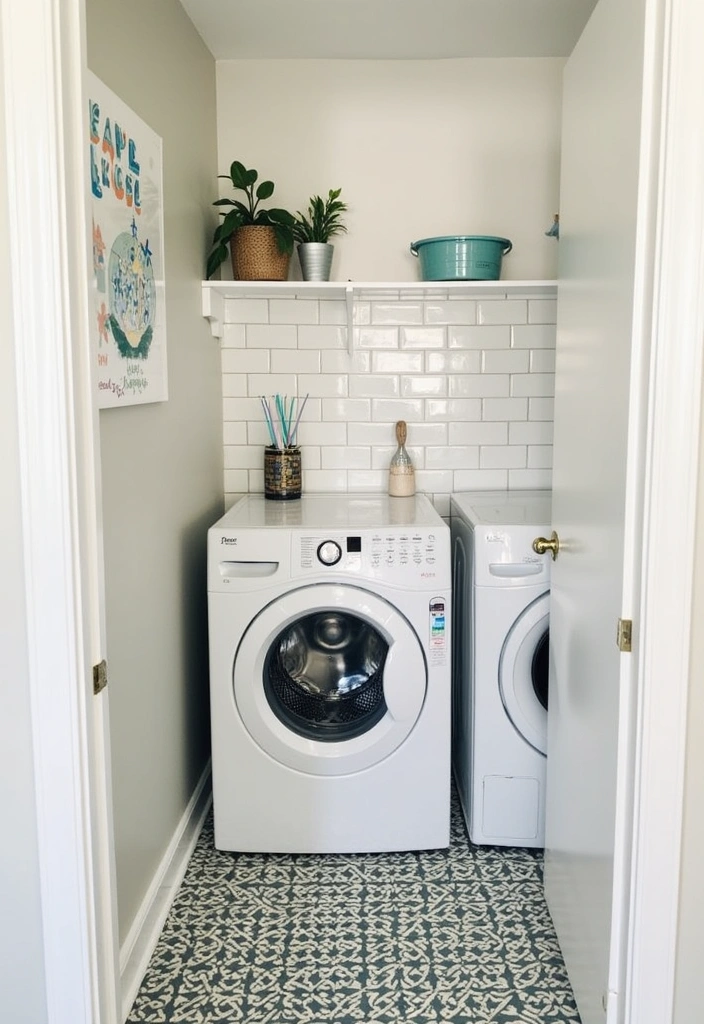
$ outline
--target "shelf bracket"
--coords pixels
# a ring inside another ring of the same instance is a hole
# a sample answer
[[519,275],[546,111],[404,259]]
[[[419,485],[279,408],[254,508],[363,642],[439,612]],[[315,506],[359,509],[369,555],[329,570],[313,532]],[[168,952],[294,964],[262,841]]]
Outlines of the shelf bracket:
[[347,311],[348,353],[351,356],[354,350],[354,334],[353,330],[354,322],[354,289],[352,283],[347,283],[345,291],[346,307]]

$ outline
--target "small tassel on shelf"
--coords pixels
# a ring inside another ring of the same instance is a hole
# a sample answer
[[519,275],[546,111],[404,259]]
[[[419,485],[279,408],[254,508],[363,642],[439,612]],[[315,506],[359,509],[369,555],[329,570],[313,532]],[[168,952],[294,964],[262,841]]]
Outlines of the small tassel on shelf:
[[545,232],[545,235],[549,237],[553,237],[559,240],[559,214],[555,214],[553,224],[549,230]]

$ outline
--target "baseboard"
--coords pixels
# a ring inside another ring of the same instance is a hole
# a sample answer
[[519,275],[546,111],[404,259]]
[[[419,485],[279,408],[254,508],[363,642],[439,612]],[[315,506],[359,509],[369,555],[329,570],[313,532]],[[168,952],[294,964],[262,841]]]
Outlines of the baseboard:
[[126,1020],[133,1004],[164,925],[167,916],[182,881],[212,800],[210,783],[211,766],[209,760],[159,865],[120,951],[120,975],[122,999],[122,1020]]

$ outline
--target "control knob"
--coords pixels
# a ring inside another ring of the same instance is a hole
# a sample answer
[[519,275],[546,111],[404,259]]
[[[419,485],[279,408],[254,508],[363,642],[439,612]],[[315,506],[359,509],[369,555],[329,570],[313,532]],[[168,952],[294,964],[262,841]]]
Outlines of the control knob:
[[340,560],[342,556],[342,551],[340,546],[337,542],[330,540],[326,540],[320,544],[317,550],[317,555],[320,562],[325,565],[330,566],[337,564]]

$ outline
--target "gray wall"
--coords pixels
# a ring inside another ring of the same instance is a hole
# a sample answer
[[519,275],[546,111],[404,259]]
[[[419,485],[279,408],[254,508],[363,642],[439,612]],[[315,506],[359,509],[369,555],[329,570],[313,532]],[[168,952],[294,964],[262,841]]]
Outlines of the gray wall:
[[[0,466],[2,470],[2,500],[0,504],[0,696],[0,805],[2,809],[3,841],[0,845],[0,964],[1,1019],[18,1024],[38,1024],[46,1019],[36,822],[26,634],[17,424],[8,242],[6,174],[0,174],[0,333],[3,371],[0,375]],[[5,153],[4,100],[0,78],[0,152]]]
[[113,789],[120,939],[122,943],[209,756],[207,636],[205,561],[207,527],[222,513],[222,435],[219,349],[200,313],[204,257],[214,221],[211,204],[216,194],[216,119],[214,62],[177,0],[120,0],[87,0],[88,67],[163,139],[165,249],[169,402],[101,411],[100,422]]

